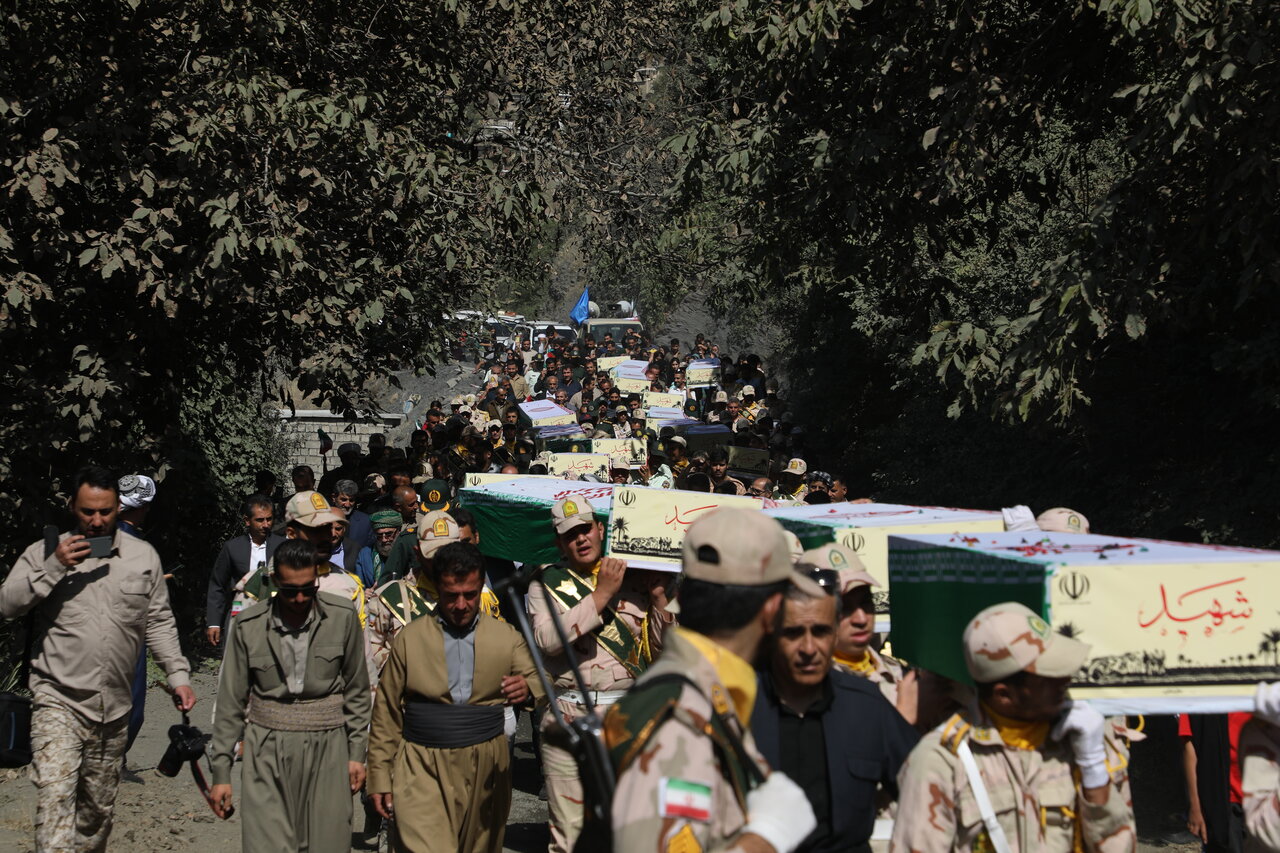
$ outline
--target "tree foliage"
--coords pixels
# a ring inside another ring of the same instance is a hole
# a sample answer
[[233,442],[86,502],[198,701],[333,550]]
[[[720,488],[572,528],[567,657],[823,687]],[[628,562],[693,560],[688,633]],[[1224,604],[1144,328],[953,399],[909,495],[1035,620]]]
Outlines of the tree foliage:
[[1214,4],[1114,0],[1096,4],[957,3],[941,0],[907,4],[835,0],[786,3],[740,0],[722,5],[701,21],[726,106],[703,115],[665,143],[688,157],[680,182],[685,198],[731,197],[739,201],[735,217],[751,230],[744,286],[756,295],[779,292],[842,305],[858,314],[852,331],[879,339],[879,354],[902,367],[904,348],[961,391],[952,409],[975,405],[1003,417],[1025,418],[1040,412],[1068,420],[1111,354],[1160,334],[1192,335],[1218,370],[1252,386],[1258,399],[1274,406],[1279,346],[1267,317],[1274,313],[1277,269],[1275,231],[1275,4],[1243,0]]

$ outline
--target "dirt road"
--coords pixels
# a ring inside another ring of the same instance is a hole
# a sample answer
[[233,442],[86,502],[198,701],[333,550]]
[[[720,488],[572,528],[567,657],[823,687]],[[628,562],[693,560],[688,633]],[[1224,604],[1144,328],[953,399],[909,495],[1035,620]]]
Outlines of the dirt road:
[[[154,770],[168,744],[167,727],[181,720],[163,690],[153,686],[148,696],[146,722],[127,758],[127,771],[119,789],[110,850],[123,853],[163,850],[200,849],[203,853],[230,853],[241,850],[241,827],[238,813],[226,822],[216,819],[203,802],[187,770],[172,780]],[[541,781],[530,747],[527,715],[522,715],[517,742],[514,797],[507,832],[507,849],[523,853],[547,849],[546,806],[537,796]],[[33,850],[33,821],[35,814],[35,789],[23,771],[0,771],[0,852],[29,853]],[[193,674],[193,686],[200,700],[193,714],[192,723],[207,731],[215,678],[207,672]],[[361,828],[363,819],[358,799],[355,804],[355,829]],[[239,808],[239,764],[232,784]]]
[[[225,822],[217,820],[206,807],[187,772],[172,780],[154,770],[166,747],[168,726],[180,720],[163,690],[154,686],[148,695],[147,720],[127,759],[128,770],[118,792],[115,826],[109,850],[122,852],[189,849],[193,844],[206,853],[232,853],[241,849],[239,815]],[[1171,743],[1156,740],[1135,744],[1133,759],[1134,793],[1143,853],[1193,853],[1199,846],[1168,844],[1160,840],[1178,828],[1175,813],[1179,808],[1180,773]],[[530,745],[528,715],[521,715],[517,743],[513,800],[506,837],[506,850],[528,853],[547,849],[546,804],[538,799],[541,778]],[[0,771],[0,852],[29,853],[34,849],[32,820],[35,812],[35,791],[24,771]],[[216,678],[204,670],[193,675],[193,684],[200,701],[191,720],[208,732],[209,711]],[[355,805],[355,829],[362,828],[362,814],[358,801]],[[239,798],[238,764],[233,784]]]

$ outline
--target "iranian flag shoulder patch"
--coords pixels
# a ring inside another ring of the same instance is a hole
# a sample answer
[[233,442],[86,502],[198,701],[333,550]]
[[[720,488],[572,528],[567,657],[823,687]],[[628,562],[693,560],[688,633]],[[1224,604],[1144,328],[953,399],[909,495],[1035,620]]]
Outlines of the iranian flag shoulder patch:
[[661,817],[681,818],[703,822],[709,821],[711,814],[711,785],[678,778],[665,777],[661,779],[659,791],[659,811]]

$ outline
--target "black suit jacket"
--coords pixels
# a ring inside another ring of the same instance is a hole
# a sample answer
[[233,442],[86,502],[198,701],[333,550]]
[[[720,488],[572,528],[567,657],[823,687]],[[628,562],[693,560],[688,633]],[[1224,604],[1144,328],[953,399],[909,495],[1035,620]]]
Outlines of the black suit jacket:
[[[881,786],[897,798],[896,776],[920,736],[885,698],[875,684],[853,675],[833,670],[829,675],[834,700],[822,719],[828,769],[831,837],[821,850],[848,850],[867,842],[874,829],[877,787]],[[781,767],[780,708],[769,674],[761,672],[758,676],[759,687],[751,720],[751,728],[758,749],[774,768]]]
[[[248,535],[244,534],[225,542],[215,562],[210,576],[207,596],[206,625],[226,628],[225,621],[232,599],[231,591],[237,581],[255,567],[249,565],[251,550],[251,542]],[[276,548],[286,540],[282,535],[269,534],[266,541],[266,560],[270,561]]]

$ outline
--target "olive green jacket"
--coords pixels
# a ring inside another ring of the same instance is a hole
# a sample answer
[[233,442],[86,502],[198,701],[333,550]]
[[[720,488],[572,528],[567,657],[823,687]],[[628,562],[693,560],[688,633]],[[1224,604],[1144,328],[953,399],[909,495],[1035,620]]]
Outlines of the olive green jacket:
[[219,676],[216,716],[211,751],[213,784],[230,783],[235,743],[243,737],[247,706],[251,698],[307,700],[342,693],[349,760],[363,763],[372,706],[371,688],[365,660],[365,646],[358,616],[349,600],[321,591],[315,601],[317,619],[311,635],[303,691],[297,696],[290,696],[282,663],[280,634],[271,628],[271,601],[259,602],[237,616]]

